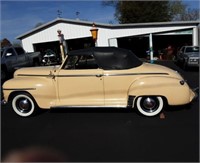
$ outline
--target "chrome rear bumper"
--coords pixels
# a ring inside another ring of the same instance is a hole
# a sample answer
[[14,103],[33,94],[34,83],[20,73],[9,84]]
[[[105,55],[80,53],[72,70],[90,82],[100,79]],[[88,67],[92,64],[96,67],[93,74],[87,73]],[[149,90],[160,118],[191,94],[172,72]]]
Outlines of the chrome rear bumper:
[[194,100],[197,99],[198,95],[199,97],[199,87],[195,87],[197,88],[193,88],[192,90],[195,94]]

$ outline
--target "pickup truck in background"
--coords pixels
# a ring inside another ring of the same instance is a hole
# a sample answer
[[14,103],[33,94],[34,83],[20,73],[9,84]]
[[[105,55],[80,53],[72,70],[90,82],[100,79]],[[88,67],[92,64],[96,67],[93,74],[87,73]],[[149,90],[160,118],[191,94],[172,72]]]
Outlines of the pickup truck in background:
[[181,48],[177,55],[177,63],[182,64],[180,65],[184,68],[182,69],[187,69],[189,67],[199,67],[199,60],[200,56],[199,51],[199,46],[185,46],[181,47]]
[[9,46],[1,49],[1,81],[6,79],[7,78],[9,73],[12,73],[17,69],[24,67],[39,66],[41,63],[42,57],[40,52],[38,52],[26,53],[22,47],[16,46]]

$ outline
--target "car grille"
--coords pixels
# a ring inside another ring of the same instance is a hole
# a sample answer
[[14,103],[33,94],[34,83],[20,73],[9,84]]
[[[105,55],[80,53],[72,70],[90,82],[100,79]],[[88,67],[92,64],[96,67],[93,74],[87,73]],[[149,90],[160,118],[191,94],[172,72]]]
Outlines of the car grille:
[[199,58],[190,58],[189,61],[190,64],[199,64]]

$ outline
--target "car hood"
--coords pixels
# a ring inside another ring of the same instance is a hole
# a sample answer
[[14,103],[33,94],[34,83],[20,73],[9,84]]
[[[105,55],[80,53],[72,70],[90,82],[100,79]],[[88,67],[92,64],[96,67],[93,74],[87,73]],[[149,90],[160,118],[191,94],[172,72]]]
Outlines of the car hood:
[[191,57],[199,57],[199,52],[192,52],[188,53],[184,53],[188,56]]
[[18,76],[37,76],[50,75],[57,70],[60,66],[59,65],[57,66],[47,66],[37,67],[21,68],[16,71],[15,71],[14,75],[15,77]]

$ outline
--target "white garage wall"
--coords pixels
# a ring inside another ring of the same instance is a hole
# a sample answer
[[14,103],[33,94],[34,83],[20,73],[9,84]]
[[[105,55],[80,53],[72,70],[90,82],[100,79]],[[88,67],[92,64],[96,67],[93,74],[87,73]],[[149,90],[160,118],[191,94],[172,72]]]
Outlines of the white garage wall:
[[[26,52],[32,52],[34,51],[33,46],[33,44],[38,43],[47,42],[58,41],[58,35],[57,31],[58,29],[62,31],[62,35],[63,33],[66,40],[78,38],[91,37],[91,31],[90,33],[91,25],[85,25],[73,23],[60,22],[47,28],[46,28],[23,39],[22,40],[22,44]],[[196,26],[185,26],[187,25],[181,26],[177,26],[157,27],[142,27],[144,28],[138,27],[132,27],[130,26],[129,28],[125,27],[122,24],[121,28],[118,27],[117,29],[105,27],[98,27],[98,25],[97,24],[98,31],[98,35],[97,46],[109,46],[111,42],[109,41],[111,40],[117,40],[116,39],[116,38],[132,36],[137,35],[145,35],[145,34],[149,35],[150,33],[155,34],[153,33],[168,32],[177,30],[181,30],[192,29]],[[115,42],[115,44],[113,41],[114,46],[118,46],[117,45],[116,41]]]

